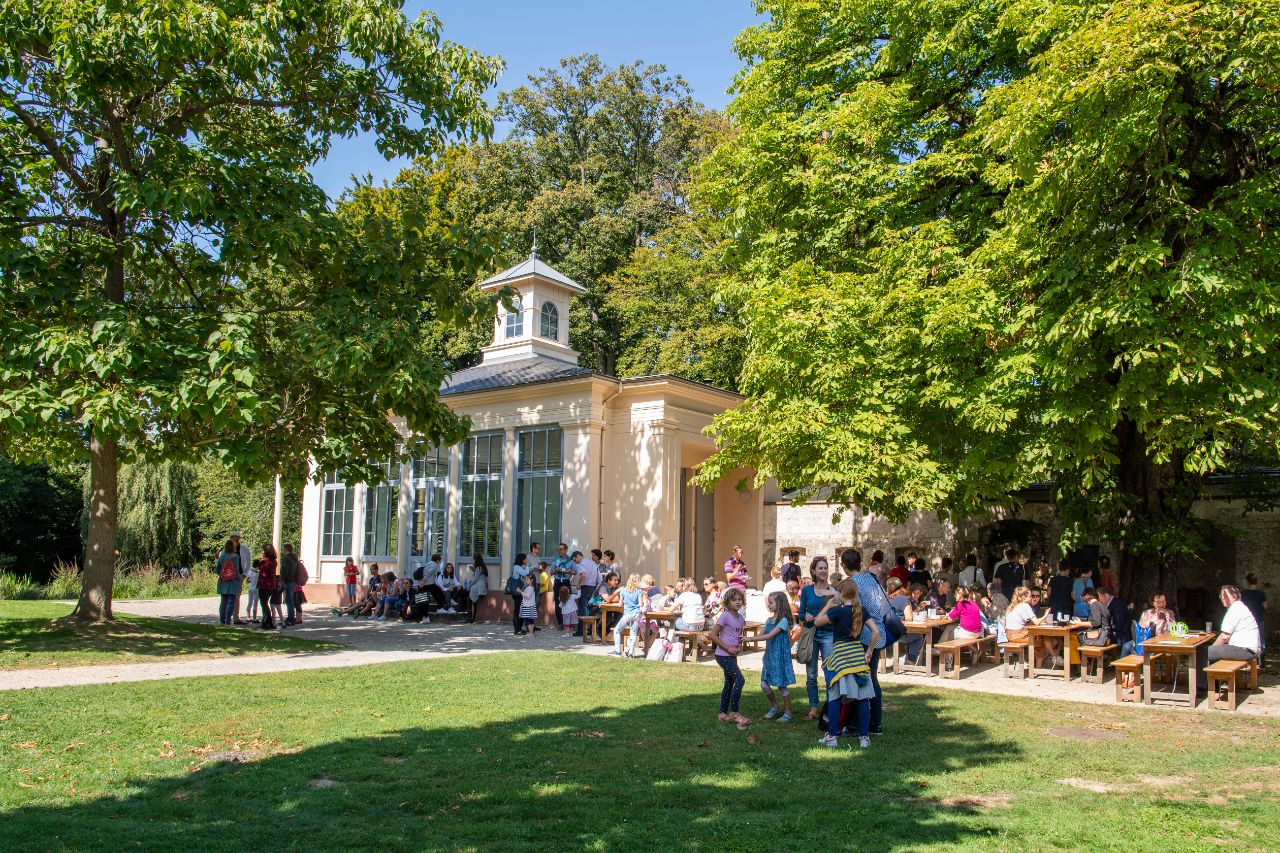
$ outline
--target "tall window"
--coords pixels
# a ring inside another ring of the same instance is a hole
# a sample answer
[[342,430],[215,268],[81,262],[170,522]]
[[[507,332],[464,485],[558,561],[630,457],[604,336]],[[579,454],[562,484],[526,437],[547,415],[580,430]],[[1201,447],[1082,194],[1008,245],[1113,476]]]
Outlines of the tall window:
[[521,430],[518,435],[517,498],[517,549],[526,552],[533,541],[541,542],[548,554],[561,537],[562,430],[558,427]]
[[540,333],[541,337],[551,340],[558,340],[558,325],[559,321],[558,310],[552,302],[548,301],[542,305],[540,315]]
[[321,543],[321,551],[323,556],[339,556],[343,557],[351,555],[353,519],[353,508],[352,492],[346,485],[339,470],[326,475],[323,493],[323,521]]
[[459,541],[459,561],[481,556],[490,564],[500,563],[503,449],[504,437],[503,433],[476,434],[467,439],[463,455]]
[[397,553],[398,515],[398,505],[400,486],[400,465],[398,460],[391,459],[376,464],[382,474],[381,482],[367,484],[365,494],[365,530],[364,557],[394,559]]
[[512,309],[506,314],[505,323],[505,335],[507,338],[520,337],[523,333],[523,311],[522,302],[518,296],[513,300]]
[[446,529],[446,494],[448,470],[448,450],[444,448],[434,448],[412,459],[412,505],[410,523],[410,556],[424,558],[435,552],[443,553]]

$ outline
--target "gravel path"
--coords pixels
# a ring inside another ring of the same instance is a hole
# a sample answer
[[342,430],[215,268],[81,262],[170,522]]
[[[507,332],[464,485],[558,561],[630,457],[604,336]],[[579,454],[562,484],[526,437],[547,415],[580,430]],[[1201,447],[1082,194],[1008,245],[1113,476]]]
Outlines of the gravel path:
[[[488,624],[466,625],[457,620],[441,620],[429,625],[377,622],[332,616],[327,609],[308,608],[303,625],[285,630],[295,636],[346,644],[346,650],[179,660],[155,663],[119,664],[0,672],[0,690],[23,689],[206,676],[239,675],[363,665],[531,649],[603,656],[613,647],[563,637],[560,632],[546,628],[527,638],[513,636],[508,625]],[[1102,686],[1052,678],[1006,679],[1001,667],[988,666],[964,672],[960,680],[909,674],[881,676],[882,684],[899,684],[1101,704],[1114,703],[1114,684],[1110,679]],[[116,601],[115,608],[121,612],[216,625],[217,598]],[[1236,713],[1280,717],[1280,685],[1264,675],[1262,692],[1246,694]],[[797,665],[798,686],[792,690],[797,706],[804,706],[804,668]],[[762,655],[756,652],[739,659],[743,670],[759,671]],[[748,678],[747,690],[758,690],[758,685]],[[1212,713],[1202,701],[1198,710]],[[247,626],[227,630],[258,630]],[[626,665],[623,661],[609,661],[612,665]]]

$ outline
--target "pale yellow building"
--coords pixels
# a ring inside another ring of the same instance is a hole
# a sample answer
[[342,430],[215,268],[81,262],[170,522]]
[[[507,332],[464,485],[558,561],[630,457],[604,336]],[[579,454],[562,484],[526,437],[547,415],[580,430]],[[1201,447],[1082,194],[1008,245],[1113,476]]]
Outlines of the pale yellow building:
[[617,379],[578,366],[578,354],[568,346],[569,300],[586,290],[533,255],[524,262],[480,283],[491,292],[509,286],[520,294],[515,310],[499,309],[492,343],[484,349],[482,364],[454,373],[440,392],[448,406],[471,421],[471,434],[465,442],[389,466],[386,484],[345,483],[340,472],[305,488],[300,553],[321,584],[341,584],[344,557],[354,556],[366,578],[371,562],[405,576],[438,552],[461,570],[481,554],[490,568],[491,588],[499,592],[515,555],[539,541],[548,560],[561,540],[573,550],[612,549],[624,570],[648,572],[665,584],[680,576],[718,576],[734,544],[742,545],[757,583],[763,554],[763,502],[760,490],[736,491],[734,476],[707,495],[688,483],[695,468],[713,452],[713,442],[702,433],[714,416],[741,402],[737,394],[672,376]]

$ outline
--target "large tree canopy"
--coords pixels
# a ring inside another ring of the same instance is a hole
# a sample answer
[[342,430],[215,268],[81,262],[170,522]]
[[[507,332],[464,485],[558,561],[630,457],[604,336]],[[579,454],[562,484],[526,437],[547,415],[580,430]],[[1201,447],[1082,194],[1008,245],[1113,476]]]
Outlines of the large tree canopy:
[[1248,449],[1274,453],[1277,446],[1280,362],[1280,254],[1271,231],[1280,215],[1280,11],[1274,2],[970,0],[781,0],[757,4],[769,20],[741,35],[737,47],[746,61],[729,114],[740,132],[707,164],[717,203],[731,210],[747,274],[741,289],[750,328],[744,406],[716,422],[721,451],[704,472],[709,481],[745,464],[789,487],[830,488],[833,498],[898,517],[914,507],[976,513],[1031,481],[1053,482],[1070,539],[1088,534],[1112,537],[1122,545],[1122,578],[1145,589],[1172,582],[1178,554],[1195,545],[1187,515],[1209,472],[1229,470]]
[[309,457],[326,469],[395,452],[398,438],[386,414],[402,414],[411,430],[433,438],[460,436],[462,427],[435,395],[444,370],[438,356],[404,343],[416,337],[426,303],[447,320],[451,280],[477,266],[483,255],[444,215],[442,201],[386,216],[358,202],[335,211],[307,173],[336,136],[370,131],[385,155],[426,156],[456,138],[485,136],[491,123],[481,95],[496,77],[497,63],[442,40],[436,19],[406,20],[396,0],[216,0],[124,0],[106,5],[85,0],[0,0],[0,280],[6,310],[0,316],[0,449],[28,455],[89,455],[92,485],[81,619],[108,618],[116,550],[118,465],[129,458],[191,459],[210,451],[254,479],[306,471]]
[[[588,293],[575,299],[570,318],[570,343],[582,353],[582,364],[615,375],[627,364],[659,364],[654,358],[631,358],[633,345],[654,353],[652,334],[669,339],[667,318],[640,315],[632,296],[643,301],[651,290],[648,270],[625,270],[637,251],[664,241],[679,252],[704,242],[714,245],[720,233],[712,220],[705,220],[702,237],[692,232],[660,236],[667,227],[684,226],[692,211],[688,195],[692,169],[701,155],[726,135],[724,119],[691,100],[687,84],[661,67],[640,62],[611,69],[592,54],[564,59],[556,69],[544,69],[522,86],[500,95],[499,114],[510,130],[502,141],[456,149],[447,157],[423,162],[399,177],[393,190],[414,193],[441,181],[454,187],[452,215],[486,237],[496,250],[489,269],[500,269],[526,258],[536,232],[538,255],[587,288]],[[481,321],[465,334],[441,333],[448,356],[455,365],[467,366],[491,337],[491,325]],[[693,270],[685,268],[680,275],[693,281]]]

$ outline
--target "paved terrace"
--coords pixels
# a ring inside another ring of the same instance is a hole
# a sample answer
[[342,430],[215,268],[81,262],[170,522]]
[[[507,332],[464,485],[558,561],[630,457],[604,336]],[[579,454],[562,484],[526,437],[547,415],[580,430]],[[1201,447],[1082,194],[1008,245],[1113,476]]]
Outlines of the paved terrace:
[[[304,624],[284,630],[295,636],[346,644],[346,650],[243,656],[132,664],[125,663],[77,667],[0,671],[0,690],[24,689],[207,676],[259,674],[274,672],[356,666],[530,649],[604,656],[612,645],[585,644],[546,627],[530,637],[514,637],[509,624],[462,624],[460,620],[441,619],[429,625],[361,620],[331,616],[327,608],[308,606]],[[1044,677],[1022,680],[1005,677],[1001,666],[987,665],[965,670],[960,680],[911,674],[882,675],[882,683],[925,685],[930,687],[1101,704],[1114,704],[1114,683],[1111,677],[1102,685]],[[216,625],[218,598],[184,599],[116,601],[114,608],[120,612]],[[1244,692],[1237,713],[1280,718],[1280,678],[1264,670],[1257,693]],[[760,671],[762,652],[741,657],[743,670]],[[799,686],[793,689],[793,701],[804,707],[803,667],[796,665]],[[630,665],[627,661],[606,658],[600,665]],[[1225,713],[1210,710],[1202,700],[1194,712]],[[747,691],[759,690],[749,677]],[[226,630],[259,630],[247,625]]]

